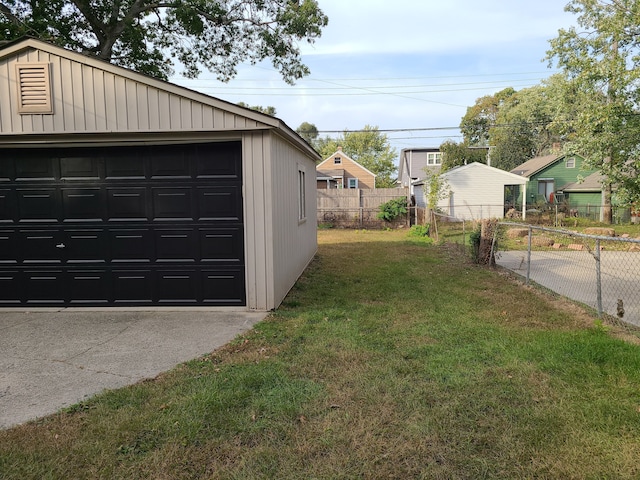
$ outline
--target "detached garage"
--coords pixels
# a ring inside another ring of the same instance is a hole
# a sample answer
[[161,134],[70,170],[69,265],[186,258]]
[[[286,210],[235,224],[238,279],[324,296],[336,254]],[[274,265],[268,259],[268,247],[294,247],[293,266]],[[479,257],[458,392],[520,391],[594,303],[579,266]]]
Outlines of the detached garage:
[[0,50],[0,306],[218,306],[265,310],[277,307],[316,252],[315,152],[298,135],[278,119],[30,38],[3,46]]

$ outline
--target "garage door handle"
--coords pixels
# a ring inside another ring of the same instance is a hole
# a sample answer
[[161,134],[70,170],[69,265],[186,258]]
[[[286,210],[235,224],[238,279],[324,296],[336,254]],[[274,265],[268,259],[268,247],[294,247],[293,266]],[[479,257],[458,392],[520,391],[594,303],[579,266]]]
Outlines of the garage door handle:
[[61,244],[57,244],[56,247],[57,248],[61,249],[66,248],[65,244],[63,243],[59,243]]

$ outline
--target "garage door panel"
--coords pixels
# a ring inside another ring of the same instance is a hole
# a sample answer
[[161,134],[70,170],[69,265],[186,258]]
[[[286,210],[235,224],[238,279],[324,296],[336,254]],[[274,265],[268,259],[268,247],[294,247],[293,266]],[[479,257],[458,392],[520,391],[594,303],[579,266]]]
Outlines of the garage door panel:
[[0,231],[0,265],[6,265],[17,264],[20,257],[18,238],[17,232],[13,230],[6,230],[4,231]]
[[201,273],[201,281],[203,292],[203,303],[213,305],[244,305],[244,271],[239,269],[237,270],[203,270]]
[[18,259],[26,264],[44,263],[48,264],[57,263],[62,263],[64,259],[65,253],[63,237],[60,231],[56,230],[20,230],[18,234],[20,252]]
[[46,189],[17,189],[18,217],[22,223],[35,222],[47,222],[52,223],[57,222],[58,218],[57,206],[59,205],[58,196],[58,190],[51,188]]
[[17,271],[4,270],[0,272],[0,304],[9,305],[19,305],[21,302],[21,295],[23,292],[20,272]]
[[63,180],[97,180],[102,177],[101,166],[101,158],[93,156],[90,156],[88,153],[82,156],[76,156],[62,157],[59,159],[60,163],[60,175]]
[[213,187],[202,187],[197,189],[198,205],[199,220],[208,221],[228,221],[237,222],[242,221],[241,187],[236,185],[231,186]]
[[53,158],[47,157],[43,152],[42,156],[27,156],[15,162],[16,179],[18,182],[31,181],[51,181],[56,179],[58,173],[56,167],[57,161]]
[[110,287],[110,276],[105,270],[87,270],[83,271],[69,271],[66,282],[68,286],[68,294],[70,299],[70,303],[75,305],[86,304],[108,304],[111,296]]
[[129,151],[117,151],[109,154],[105,159],[105,174],[107,180],[140,180],[145,179],[146,175],[145,168],[145,160],[139,155],[133,154]]
[[100,229],[94,230],[65,230],[63,237],[64,250],[66,255],[66,260],[69,264],[94,263],[106,263],[108,258],[108,239],[105,231]]
[[13,223],[16,221],[15,212],[15,191],[8,189],[0,189],[0,223]]
[[243,263],[244,251],[242,247],[242,240],[243,230],[239,227],[235,228],[223,229],[204,229],[199,232],[200,242],[200,259],[205,263]]
[[112,275],[113,297],[115,304],[152,304],[154,294],[153,284],[153,274],[151,270],[114,270]]
[[62,189],[62,203],[63,217],[65,222],[75,221],[96,222],[102,221],[104,215],[103,208],[104,204],[102,192],[99,188],[84,188],[82,189]]
[[140,187],[133,187],[129,188],[107,188],[107,217],[109,221],[144,221],[148,219],[147,204],[147,192],[146,188]]
[[196,233],[193,229],[187,230],[182,230],[171,229],[167,230],[155,230],[156,261],[160,263],[165,262],[179,262],[192,263],[196,261],[197,250],[197,238]]
[[150,168],[151,178],[171,178],[186,179],[191,177],[190,165],[192,165],[185,156],[184,150],[190,148],[187,146],[176,147],[174,146],[166,147],[154,148],[149,152]]
[[180,188],[152,188],[153,208],[153,216],[154,220],[193,220],[193,210],[191,189],[187,187]]
[[204,146],[197,146],[194,152],[197,178],[219,178],[240,179],[241,171],[241,150],[237,142],[221,143],[214,151]]
[[155,251],[153,235],[151,230],[147,229],[117,229],[109,231],[109,243],[111,250],[111,260],[115,263],[148,263],[155,259]]
[[198,301],[199,293],[197,272],[192,270],[172,270],[168,271],[160,270],[156,275],[157,294],[159,303],[172,304],[196,304]]
[[23,291],[27,304],[62,304],[66,303],[65,273],[61,270],[41,270],[37,271],[26,271],[24,275],[23,284]]

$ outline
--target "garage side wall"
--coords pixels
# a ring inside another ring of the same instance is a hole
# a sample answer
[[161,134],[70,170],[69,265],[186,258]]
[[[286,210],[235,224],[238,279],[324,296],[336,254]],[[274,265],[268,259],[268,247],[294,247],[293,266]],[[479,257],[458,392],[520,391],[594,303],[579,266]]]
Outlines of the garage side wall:
[[273,217],[272,221],[273,235],[273,244],[274,298],[276,306],[279,305],[313,258],[317,250],[317,223],[316,176],[315,161],[281,137],[273,134],[271,147],[272,157],[272,189]]
[[[246,133],[243,138],[244,197],[247,304],[249,309],[270,310],[278,306],[315,255],[317,249],[315,160],[271,131]],[[303,191],[299,190],[301,178],[304,183]],[[302,211],[300,203],[301,198],[304,202]]]

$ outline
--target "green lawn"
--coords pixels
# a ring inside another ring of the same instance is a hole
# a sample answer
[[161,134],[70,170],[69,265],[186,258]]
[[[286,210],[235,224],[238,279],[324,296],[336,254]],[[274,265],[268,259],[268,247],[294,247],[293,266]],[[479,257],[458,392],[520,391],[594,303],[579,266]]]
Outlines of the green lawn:
[[148,479],[457,479],[539,479],[640,478],[640,346],[618,337],[574,305],[520,285],[500,273],[472,265],[453,248],[428,245],[402,231],[365,231],[321,230],[318,256],[276,312],[225,348],[184,365],[151,381],[108,393],[49,418],[0,433],[0,479]]

